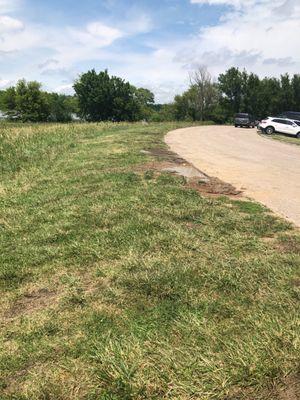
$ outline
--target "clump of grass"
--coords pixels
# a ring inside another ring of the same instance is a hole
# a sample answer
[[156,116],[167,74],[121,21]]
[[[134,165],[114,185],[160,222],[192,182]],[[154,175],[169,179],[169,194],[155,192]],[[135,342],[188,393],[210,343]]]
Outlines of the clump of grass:
[[[224,197],[216,198],[201,197],[195,190],[188,188],[184,179],[169,174],[149,171],[143,172],[143,165],[152,161],[152,156],[140,152],[144,149],[163,147],[163,133],[184,125],[172,124],[126,124],[20,125],[6,125],[1,138],[3,170],[0,195],[0,241],[1,322],[0,351],[0,399],[51,400],[187,399],[220,400],[252,397],[256,399],[280,398],[271,387],[281,384],[290,373],[296,374],[299,366],[299,233],[289,224],[256,203],[236,201]],[[17,300],[19,311],[22,306],[22,294],[41,293],[36,289],[44,287],[56,295],[44,296],[38,307],[27,308],[24,301],[22,312],[13,313]]]

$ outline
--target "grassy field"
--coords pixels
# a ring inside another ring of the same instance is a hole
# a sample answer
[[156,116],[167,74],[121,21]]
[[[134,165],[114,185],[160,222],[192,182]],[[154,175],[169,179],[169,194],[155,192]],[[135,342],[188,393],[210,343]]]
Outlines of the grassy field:
[[158,160],[140,150],[163,148],[163,133],[180,126],[175,124],[132,125],[84,124],[80,125],[63,125],[3,126],[0,130],[0,239],[1,243],[0,266],[1,313],[0,360],[0,400],[70,400],[192,399],[207,400],[267,399],[296,400],[299,377],[300,331],[299,317],[300,281],[300,235],[290,224],[273,216],[268,210],[258,204],[225,197],[208,197],[189,187],[183,178],[153,170],[153,164],[164,160],[162,155]]

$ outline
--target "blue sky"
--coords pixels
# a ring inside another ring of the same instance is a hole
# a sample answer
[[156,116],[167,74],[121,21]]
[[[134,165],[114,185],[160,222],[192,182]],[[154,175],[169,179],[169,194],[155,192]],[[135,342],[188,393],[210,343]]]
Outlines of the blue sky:
[[73,80],[81,73],[91,68],[98,70],[108,69],[110,73],[123,77],[135,85],[147,87],[155,92],[157,102],[171,101],[176,93],[180,93],[187,87],[189,80],[189,73],[201,65],[206,65],[214,77],[232,65],[251,70],[261,75],[278,75],[285,72],[295,73],[300,71],[300,53],[297,39],[300,35],[300,0],[126,0],[86,0],[82,1],[66,0],[0,0],[0,87],[4,88],[15,83],[19,78],[34,79],[43,83],[45,89],[60,92],[71,93]]

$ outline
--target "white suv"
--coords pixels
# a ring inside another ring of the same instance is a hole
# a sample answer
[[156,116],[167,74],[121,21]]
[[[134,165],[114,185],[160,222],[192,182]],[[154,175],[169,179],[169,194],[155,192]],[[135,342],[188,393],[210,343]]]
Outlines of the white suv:
[[296,121],[289,119],[283,118],[269,117],[266,119],[261,121],[259,125],[259,129],[268,134],[272,134],[276,132],[280,133],[284,133],[296,136],[298,138],[300,138],[300,121]]

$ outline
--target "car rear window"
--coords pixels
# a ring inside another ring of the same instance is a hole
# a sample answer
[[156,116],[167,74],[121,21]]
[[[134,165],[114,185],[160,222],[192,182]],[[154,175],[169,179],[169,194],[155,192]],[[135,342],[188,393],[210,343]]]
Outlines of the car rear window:
[[249,114],[241,113],[237,114],[236,113],[236,118],[249,118]]

